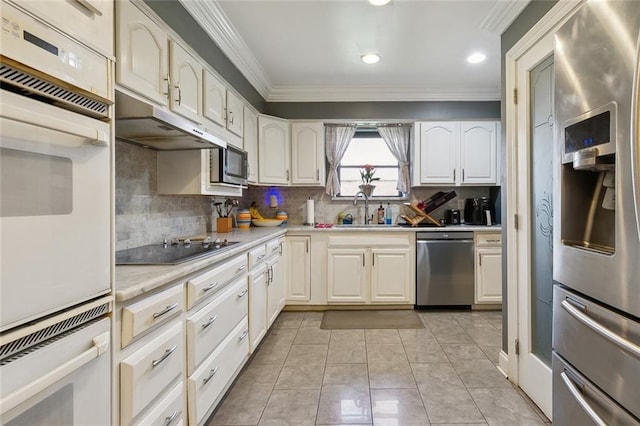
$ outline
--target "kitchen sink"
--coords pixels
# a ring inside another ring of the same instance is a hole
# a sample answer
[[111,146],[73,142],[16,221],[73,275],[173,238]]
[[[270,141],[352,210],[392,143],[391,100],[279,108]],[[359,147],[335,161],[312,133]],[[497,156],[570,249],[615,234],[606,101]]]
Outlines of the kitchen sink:
[[380,230],[392,228],[398,228],[401,226],[397,224],[390,225],[380,224],[336,224],[332,227],[342,229],[380,229]]

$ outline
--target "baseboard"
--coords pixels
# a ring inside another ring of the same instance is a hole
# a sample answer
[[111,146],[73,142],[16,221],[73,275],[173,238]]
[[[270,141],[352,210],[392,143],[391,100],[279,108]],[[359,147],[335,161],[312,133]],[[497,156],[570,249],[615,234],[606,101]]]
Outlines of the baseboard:
[[393,310],[391,309],[400,310],[413,310],[415,305],[409,305],[399,304],[397,305],[381,304],[379,305],[285,305],[283,311],[315,311],[338,310]]
[[507,379],[508,377],[508,365],[509,361],[508,354],[501,350],[499,354],[499,360],[498,369]]

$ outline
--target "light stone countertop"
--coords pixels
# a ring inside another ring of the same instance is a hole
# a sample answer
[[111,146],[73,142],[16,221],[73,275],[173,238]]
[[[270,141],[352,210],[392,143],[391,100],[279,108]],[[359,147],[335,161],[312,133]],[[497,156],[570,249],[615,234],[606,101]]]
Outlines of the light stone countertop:
[[241,230],[235,229],[229,233],[207,233],[213,239],[219,238],[239,242],[228,249],[203,258],[175,265],[123,265],[115,267],[116,290],[115,297],[118,302],[126,301],[167,284],[252,248],[287,232],[298,233],[321,232],[411,232],[475,231],[496,232],[501,231],[501,225],[485,226],[458,225],[439,227],[408,227],[393,225],[373,225],[363,226],[356,225],[327,228],[317,228],[310,226],[292,224],[284,227],[252,227],[248,230]]
[[408,227],[396,225],[346,225],[334,226],[330,228],[316,228],[312,226],[296,225],[287,225],[287,231],[299,233],[302,232],[443,232],[464,231],[469,232],[473,231],[478,232],[501,232],[501,225],[484,226],[474,225],[451,225],[440,227]]
[[221,252],[217,252],[209,256],[175,265],[120,265],[115,268],[116,291],[115,293],[116,301],[122,302],[158,288],[173,281],[243,252],[249,249],[286,233],[286,227],[252,227],[248,230],[241,230],[235,229],[229,233],[207,233],[210,238],[240,242]]

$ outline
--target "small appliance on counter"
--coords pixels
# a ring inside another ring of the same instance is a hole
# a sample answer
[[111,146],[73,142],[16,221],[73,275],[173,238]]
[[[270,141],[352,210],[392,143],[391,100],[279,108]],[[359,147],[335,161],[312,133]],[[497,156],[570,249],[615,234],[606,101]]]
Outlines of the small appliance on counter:
[[492,225],[495,220],[495,208],[489,201],[488,197],[480,197],[478,198],[468,198],[465,200],[464,215],[464,223],[472,225]]
[[461,224],[461,220],[460,211],[459,209],[450,209],[445,212],[445,223],[449,225],[457,225]]

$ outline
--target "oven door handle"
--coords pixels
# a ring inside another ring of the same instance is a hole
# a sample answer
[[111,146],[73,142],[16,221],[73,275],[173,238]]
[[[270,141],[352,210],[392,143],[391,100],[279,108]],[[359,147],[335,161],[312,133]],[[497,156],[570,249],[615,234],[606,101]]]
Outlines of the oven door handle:
[[[47,129],[56,132],[73,136],[90,141],[94,146],[105,147],[109,146],[109,139],[106,131],[93,126],[85,126],[66,120],[47,115],[34,110],[27,110],[8,102],[2,105],[0,116],[9,120],[25,124],[32,125]],[[71,145],[71,143],[63,138],[52,143]],[[79,146],[74,143],[73,146]]]
[[105,332],[93,338],[91,348],[80,354],[54,369],[47,374],[37,379],[25,386],[8,395],[0,401],[1,411],[3,413],[7,412],[15,407],[46,389],[68,375],[79,369],[91,361],[99,357],[109,349],[110,332]]

